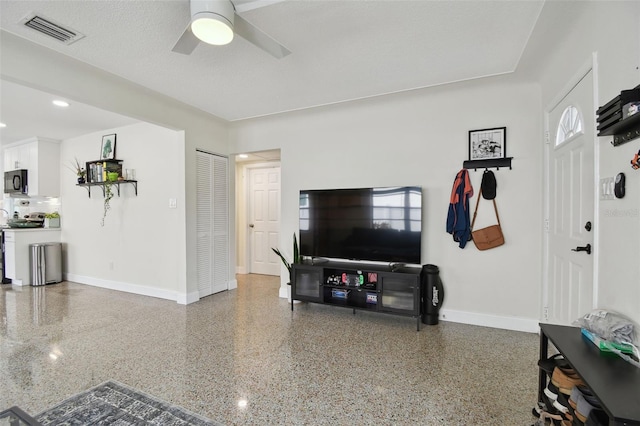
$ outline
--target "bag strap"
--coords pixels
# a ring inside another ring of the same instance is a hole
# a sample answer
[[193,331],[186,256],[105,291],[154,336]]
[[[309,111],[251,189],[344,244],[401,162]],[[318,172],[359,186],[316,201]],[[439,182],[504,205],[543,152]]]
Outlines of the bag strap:
[[[482,198],[482,188],[480,188],[480,192],[478,196],[478,198],[475,209],[470,229],[472,232],[476,219],[477,213],[481,198]],[[493,199],[492,199],[495,212],[497,220],[499,226],[501,226],[495,198]]]
[[493,201],[494,208],[497,220],[499,226],[501,226],[500,221],[499,215],[498,214],[497,207],[496,203],[495,198],[491,201]]

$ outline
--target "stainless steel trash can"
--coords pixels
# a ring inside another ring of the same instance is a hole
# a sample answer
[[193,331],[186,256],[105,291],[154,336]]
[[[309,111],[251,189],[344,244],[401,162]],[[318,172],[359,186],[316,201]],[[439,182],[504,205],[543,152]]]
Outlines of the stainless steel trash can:
[[62,266],[61,243],[54,242],[42,243],[30,244],[30,280],[32,286],[38,286],[62,281]]

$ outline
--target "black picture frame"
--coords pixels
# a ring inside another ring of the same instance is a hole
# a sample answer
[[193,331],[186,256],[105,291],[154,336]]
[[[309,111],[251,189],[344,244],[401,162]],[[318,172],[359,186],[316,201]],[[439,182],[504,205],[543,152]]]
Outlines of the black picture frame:
[[469,160],[485,160],[506,158],[506,127],[495,127],[497,128],[492,128],[473,130],[469,131]]
[[117,134],[111,134],[102,136],[102,141],[99,158],[102,160],[112,160],[116,158],[116,146]]

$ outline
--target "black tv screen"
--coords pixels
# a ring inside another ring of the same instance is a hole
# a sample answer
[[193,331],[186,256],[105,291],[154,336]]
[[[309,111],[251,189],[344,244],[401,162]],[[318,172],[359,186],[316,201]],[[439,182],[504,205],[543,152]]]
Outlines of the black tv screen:
[[399,263],[421,264],[421,239],[422,193],[421,188],[417,186],[399,187],[319,190],[300,190],[300,254],[304,256]]

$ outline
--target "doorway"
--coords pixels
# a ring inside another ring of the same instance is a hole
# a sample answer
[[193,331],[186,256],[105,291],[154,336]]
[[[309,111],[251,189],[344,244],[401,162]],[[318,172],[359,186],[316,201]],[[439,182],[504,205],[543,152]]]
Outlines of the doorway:
[[273,275],[280,275],[280,266],[279,262],[272,253],[272,248],[279,247],[280,209],[280,166],[252,167],[248,169],[248,193],[249,197],[248,208],[248,218],[250,253],[250,273]]
[[280,150],[271,150],[244,154],[243,158],[236,154],[237,181],[242,183],[237,186],[238,190],[237,194],[238,228],[237,240],[238,252],[238,273],[271,275],[279,276],[281,271],[280,260],[273,252],[272,248],[280,246],[280,172]]
[[546,194],[547,218],[545,222],[546,234],[544,275],[546,284],[543,288],[543,321],[558,324],[568,325],[579,317],[592,310],[594,305],[594,271],[596,248],[593,237],[597,231],[595,220],[595,143],[594,72],[592,65],[578,75],[553,105],[546,112]]

